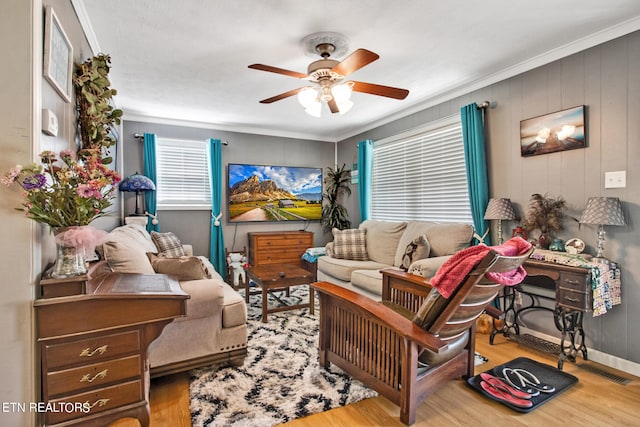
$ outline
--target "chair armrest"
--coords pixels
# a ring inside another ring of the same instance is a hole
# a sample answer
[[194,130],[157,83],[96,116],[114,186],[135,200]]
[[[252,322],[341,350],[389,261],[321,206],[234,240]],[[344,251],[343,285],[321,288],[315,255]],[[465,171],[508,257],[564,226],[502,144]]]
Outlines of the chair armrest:
[[492,317],[496,319],[504,319],[505,315],[505,313],[501,310],[493,306],[488,306],[485,308],[485,312]]
[[383,278],[382,283],[382,300],[390,301],[400,305],[415,313],[433,288],[428,279],[418,275],[412,274],[393,268],[388,268],[381,270]]
[[370,298],[340,286],[327,282],[317,282],[310,285],[320,294],[322,304],[323,299],[331,305],[335,299],[343,305],[348,305],[352,311],[362,313],[364,317],[372,319],[387,326],[401,336],[411,341],[415,342],[419,345],[437,353],[448,348],[448,344],[433,335],[422,329],[416,324],[393,310]]

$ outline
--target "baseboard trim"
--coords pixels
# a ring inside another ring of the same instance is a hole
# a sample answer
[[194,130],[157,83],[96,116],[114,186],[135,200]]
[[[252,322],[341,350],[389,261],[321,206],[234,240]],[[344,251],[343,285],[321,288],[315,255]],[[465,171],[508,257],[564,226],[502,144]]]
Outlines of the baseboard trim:
[[[640,364],[615,356],[587,347],[589,360],[593,361],[635,376],[640,377]],[[548,335],[532,329],[521,327],[520,332],[521,334],[526,333],[553,343],[560,344],[560,338]]]

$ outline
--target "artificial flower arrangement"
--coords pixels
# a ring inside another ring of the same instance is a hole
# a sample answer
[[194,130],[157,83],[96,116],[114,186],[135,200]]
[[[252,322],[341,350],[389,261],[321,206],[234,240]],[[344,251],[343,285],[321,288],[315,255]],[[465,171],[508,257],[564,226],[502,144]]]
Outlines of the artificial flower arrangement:
[[51,228],[87,225],[97,218],[105,215],[105,209],[112,205],[113,193],[116,185],[121,179],[120,175],[103,164],[100,157],[94,154],[87,155],[79,161],[75,158],[74,151],[64,150],[59,153],[59,162],[53,151],[43,151],[39,156],[43,165],[34,164],[24,167],[18,165],[8,171],[0,180],[5,185],[9,187],[17,183],[25,190],[23,208],[15,208],[24,211],[26,216],[34,221],[48,224]]
[[88,226],[92,221],[106,214],[105,210],[112,205],[116,185],[120,182],[121,178],[117,172],[107,167],[103,162],[101,156],[90,150],[81,150],[79,160],[72,150],[64,150],[59,153],[59,159],[53,151],[45,151],[39,154],[42,165],[34,164],[24,167],[18,165],[12,168],[0,178],[0,182],[8,187],[16,185],[22,187],[24,199],[21,208],[15,208],[24,212],[27,218],[49,225],[56,234],[56,244],[82,250],[82,254],[93,249],[104,237],[107,233]]

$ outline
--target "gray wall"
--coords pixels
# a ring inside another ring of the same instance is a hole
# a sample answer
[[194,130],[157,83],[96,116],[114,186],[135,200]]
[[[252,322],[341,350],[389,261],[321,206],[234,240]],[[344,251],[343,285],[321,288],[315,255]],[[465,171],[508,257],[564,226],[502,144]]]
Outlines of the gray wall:
[[[223,147],[224,200],[226,200],[226,176],[228,163],[245,163],[308,167],[322,167],[333,166],[334,152],[334,143],[265,136],[208,129],[131,121],[125,121],[123,128],[124,176],[143,170],[142,142],[134,138],[133,134],[154,133],[159,137],[198,140],[213,138],[229,141],[229,145]],[[190,211],[164,210],[159,213],[161,231],[173,231],[183,242],[192,244],[197,255],[209,255],[210,223],[211,215],[210,211]],[[298,230],[304,228],[315,233],[315,245],[324,245],[329,237],[323,233],[319,222],[263,223],[245,223],[229,224],[226,220],[226,211],[223,211],[222,223],[226,249],[237,251],[248,245],[247,232],[264,231]],[[135,201],[133,195],[125,195],[125,213],[134,212]]]
[[[640,152],[637,141],[640,129],[640,34],[636,32],[433,107],[341,142],[338,147],[338,163],[351,163],[357,152],[357,141],[365,139],[380,139],[458,112],[460,107],[473,102],[495,101],[496,107],[488,111],[486,122],[488,159],[490,175],[490,193],[492,197],[510,197],[523,216],[531,194],[538,193],[564,197],[568,204],[567,216],[579,217],[589,196],[612,196],[621,198],[628,225],[624,227],[606,227],[605,257],[620,262],[622,269],[622,304],[604,315],[596,318],[586,315],[587,346],[607,354],[638,363],[640,359],[640,344],[633,326],[640,323],[640,311],[634,308],[640,305],[640,266],[637,262],[640,254],[640,230],[634,225],[640,222]],[[583,104],[587,106],[587,148],[526,158],[521,158],[519,150],[519,124],[520,120]],[[560,238],[580,237],[588,244],[587,251],[595,254],[596,230],[590,226],[578,227],[576,221],[566,218],[564,222],[565,230],[558,234]],[[550,335],[559,336],[549,315],[539,313],[525,318],[527,325]],[[627,170],[627,187],[622,189],[604,189],[604,172]],[[353,187],[354,194],[346,203],[353,219],[359,215],[357,204],[357,186]],[[517,222],[507,222],[502,226],[507,230],[513,228]]]

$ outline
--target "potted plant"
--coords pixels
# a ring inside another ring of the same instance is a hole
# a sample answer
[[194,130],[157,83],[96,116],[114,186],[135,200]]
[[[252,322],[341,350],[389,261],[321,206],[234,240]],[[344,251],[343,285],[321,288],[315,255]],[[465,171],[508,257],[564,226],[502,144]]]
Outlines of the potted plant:
[[323,205],[322,212],[322,224],[326,232],[330,232],[333,228],[337,228],[341,230],[350,228],[351,224],[348,218],[348,211],[338,202],[343,196],[351,194],[351,189],[349,185],[350,179],[350,170],[347,170],[345,163],[344,165],[335,169],[328,167],[324,179],[324,183],[325,189],[323,195],[323,199],[327,202]]
[[541,195],[536,193],[531,196],[528,209],[522,227],[529,232],[536,230],[540,231],[538,242],[541,248],[547,249],[554,236],[553,231],[563,230],[563,212],[566,207],[566,202],[562,197],[554,198]]

